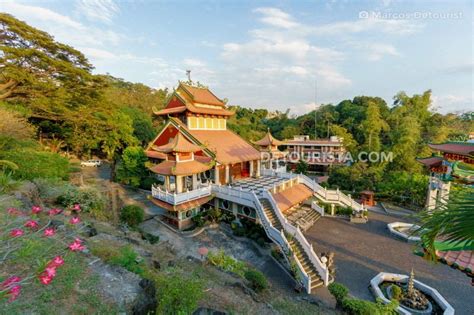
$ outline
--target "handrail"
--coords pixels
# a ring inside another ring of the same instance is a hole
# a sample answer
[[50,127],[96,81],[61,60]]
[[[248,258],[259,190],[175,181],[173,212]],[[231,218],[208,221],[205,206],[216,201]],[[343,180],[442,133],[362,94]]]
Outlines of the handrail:
[[314,200],[311,204],[311,208],[317,212],[322,216],[326,215],[325,214],[325,212],[323,208],[318,205]]
[[310,259],[312,263],[317,270],[319,274],[323,279],[326,286],[329,281],[329,273],[326,265],[321,262],[321,261],[314,251],[312,246],[307,240],[302,233],[299,227],[295,227],[289,223],[287,219],[283,215],[280,210],[273,197],[268,191],[264,191],[264,198],[267,198],[270,202],[277,216],[285,231],[286,231],[295,237],[300,243]]
[[192,200],[200,198],[205,196],[209,196],[211,193],[211,185],[209,185],[192,190],[184,192],[178,193],[173,193],[163,190],[159,187],[152,185],[151,191],[153,197],[164,201],[171,204],[175,205]]

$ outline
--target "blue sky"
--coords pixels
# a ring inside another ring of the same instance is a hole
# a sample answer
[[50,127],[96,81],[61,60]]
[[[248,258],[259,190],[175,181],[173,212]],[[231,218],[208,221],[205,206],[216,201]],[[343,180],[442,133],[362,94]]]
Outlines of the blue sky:
[[443,112],[473,109],[473,6],[471,1],[197,1],[145,1],[80,0],[74,1],[12,1],[0,0],[0,11],[12,14],[18,18],[53,35],[57,40],[68,44],[82,51],[96,67],[95,73],[108,73],[132,82],[142,82],[153,87],[174,87],[180,79],[185,79],[185,69],[192,69],[192,78],[209,86],[220,98],[228,98],[230,104],[279,110],[290,109],[292,114],[302,114],[314,108],[316,81],[317,91],[316,103],[334,103],[360,95],[381,96],[390,104],[396,92],[421,93],[430,88],[433,92],[433,106]]

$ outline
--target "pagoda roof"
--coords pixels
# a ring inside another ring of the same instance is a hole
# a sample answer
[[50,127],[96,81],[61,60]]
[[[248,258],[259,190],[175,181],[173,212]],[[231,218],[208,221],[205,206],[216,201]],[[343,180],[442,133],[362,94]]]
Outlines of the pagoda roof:
[[197,86],[186,84],[181,82],[178,88],[178,91],[180,87],[191,96],[193,102],[197,103],[213,105],[224,107],[225,103],[209,90],[208,87],[201,86]]
[[158,206],[165,209],[169,211],[177,212],[178,211],[185,211],[203,205],[215,197],[212,195],[193,200],[176,205],[173,205],[155,198],[150,198],[149,200]]
[[469,156],[470,155],[474,155],[474,144],[470,143],[446,143],[442,144],[428,144],[431,149],[443,152],[456,154]]
[[212,93],[207,87],[195,86],[183,83],[180,83],[177,89],[173,92],[168,101],[168,103],[175,97],[179,99],[183,105],[179,106],[168,107],[168,105],[163,109],[153,112],[157,115],[166,115],[185,112],[186,111],[196,114],[223,116],[232,116],[235,112],[225,109],[225,103]]
[[200,151],[203,149],[199,146],[194,144],[189,141],[179,132],[178,132],[174,138],[172,138],[170,142],[164,145],[160,146],[152,146],[151,148],[155,151],[166,153],[176,152],[181,153],[187,153]]
[[154,149],[150,149],[145,151],[146,156],[150,158],[162,159],[166,159],[167,158],[167,154],[160,152],[152,150]]
[[273,196],[278,206],[281,211],[285,211],[300,203],[304,201],[313,195],[313,193],[308,187],[303,184],[296,184],[290,188],[286,189],[281,192],[273,194]]
[[172,175],[175,176],[187,176],[195,174],[204,172],[208,170],[212,167],[210,164],[205,164],[195,160],[183,161],[175,161],[167,160],[160,163],[149,168],[153,172],[157,174],[168,176]]
[[274,138],[271,134],[269,130],[268,130],[264,137],[257,141],[253,142],[255,144],[261,146],[268,146],[270,145],[275,146],[284,145],[284,142],[281,141]]
[[428,167],[437,166],[441,165],[443,160],[445,160],[441,157],[430,157],[426,158],[421,158],[417,159],[418,162]]
[[179,128],[191,136],[204,146],[211,152],[214,154],[217,161],[222,164],[231,164],[254,160],[260,160],[261,156],[260,152],[249,143],[233,132],[229,130],[189,130],[186,125],[176,118],[171,118],[172,121],[178,124]]

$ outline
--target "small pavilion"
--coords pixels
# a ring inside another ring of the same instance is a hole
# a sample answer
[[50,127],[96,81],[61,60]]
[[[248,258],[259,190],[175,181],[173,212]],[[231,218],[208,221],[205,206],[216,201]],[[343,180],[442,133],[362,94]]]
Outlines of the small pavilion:
[[274,138],[268,129],[264,137],[257,141],[253,142],[254,144],[258,146],[258,150],[261,152],[262,162],[264,166],[268,169],[277,169],[283,161],[280,161],[286,157],[287,153],[279,150],[277,147],[285,144],[281,141]]
[[[198,157],[193,154],[203,149],[200,146],[193,144],[186,139],[181,133],[177,133],[175,137],[170,139],[170,142],[161,146],[152,146],[150,150],[164,156],[165,160],[158,164],[149,168],[152,172],[164,177],[164,183],[162,187],[156,186],[153,188],[157,194],[163,194],[162,199],[171,201],[167,202],[157,199],[151,200],[159,206],[167,211],[164,216],[167,222],[177,226],[181,229],[186,227],[192,224],[190,219],[200,211],[200,206],[211,199],[210,192],[204,195],[199,191],[210,187],[201,182],[201,174],[211,169],[213,165],[210,160],[204,161],[203,157]],[[186,200],[180,200],[180,194],[187,193],[183,196]],[[193,191],[197,192],[193,198]]]

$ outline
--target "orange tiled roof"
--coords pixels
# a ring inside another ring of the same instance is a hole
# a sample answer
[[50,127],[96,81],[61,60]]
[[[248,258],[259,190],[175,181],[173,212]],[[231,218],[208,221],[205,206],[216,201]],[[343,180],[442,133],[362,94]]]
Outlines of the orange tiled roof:
[[282,145],[285,143],[276,139],[271,135],[270,131],[267,131],[266,135],[261,139],[252,143],[262,146],[270,146],[268,145],[277,146]]
[[453,266],[461,270],[469,273],[474,274],[474,250],[463,250],[461,251],[436,251],[436,254],[440,260],[451,266]]
[[155,198],[150,198],[151,201],[158,206],[165,209],[169,211],[185,211],[202,205],[206,203],[213,198],[215,197],[211,195],[190,201],[175,205],[168,204],[168,203]]
[[466,143],[446,143],[444,144],[429,144],[429,147],[435,150],[441,151],[442,152],[458,154],[463,155],[474,155],[474,144]]
[[272,195],[281,211],[285,211],[311,197],[313,193],[310,189],[303,184],[297,184],[290,188],[278,193]]
[[166,159],[167,157],[168,156],[164,153],[151,150],[146,150],[148,151],[145,151],[146,156],[150,158],[162,159]]
[[159,146],[152,146],[152,149],[159,152],[169,153],[173,152],[186,153],[201,151],[203,149],[197,145],[193,144],[186,139],[182,134],[178,132],[176,136],[172,138],[170,142],[164,145],[157,147]]
[[198,87],[189,85],[182,83],[180,83],[180,87],[182,87],[192,98],[195,103],[207,104],[212,105],[216,105],[224,107],[225,103],[216,96],[206,87]]
[[443,158],[441,157],[430,157],[426,158],[423,158],[417,159],[418,162],[425,165],[425,166],[429,166],[428,167],[441,165],[443,161]]
[[186,106],[178,106],[180,107],[165,108],[158,111],[154,112],[154,114],[159,115],[165,115],[169,114],[178,113],[184,112],[187,108]]
[[194,174],[200,173],[209,170],[211,167],[211,165],[207,165],[197,161],[196,160],[175,162],[177,161],[166,160],[160,163],[149,168],[151,171],[157,174],[168,176],[170,175],[177,176],[188,176]]

